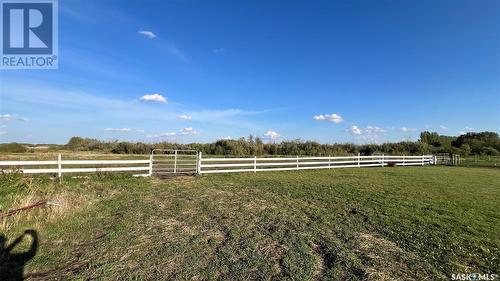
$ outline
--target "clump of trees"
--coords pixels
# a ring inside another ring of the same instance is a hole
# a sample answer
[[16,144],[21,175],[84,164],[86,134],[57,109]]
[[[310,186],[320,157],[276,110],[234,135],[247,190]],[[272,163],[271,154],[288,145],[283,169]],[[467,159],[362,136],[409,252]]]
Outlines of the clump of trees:
[[466,152],[470,151],[469,153],[475,154],[486,155],[500,155],[500,140],[498,134],[494,132],[482,132],[480,133],[468,133],[464,135],[459,136],[456,140],[453,141],[452,145],[460,148]]
[[0,144],[0,152],[9,153],[24,153],[28,151],[28,149],[25,145],[17,143],[7,143],[5,144]]
[[471,132],[455,137],[439,135],[437,132],[422,132],[420,136],[420,141],[431,145],[431,151],[435,153],[451,153],[464,155],[468,155],[472,154],[477,155],[490,155],[495,156],[500,154],[500,139],[498,133],[492,132],[483,132],[477,133]]

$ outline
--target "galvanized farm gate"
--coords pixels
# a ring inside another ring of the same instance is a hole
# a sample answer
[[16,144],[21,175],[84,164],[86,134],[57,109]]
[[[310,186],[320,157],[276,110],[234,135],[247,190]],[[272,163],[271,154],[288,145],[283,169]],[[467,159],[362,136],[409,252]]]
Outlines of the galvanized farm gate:
[[448,153],[440,153],[435,155],[436,163],[436,164],[443,165],[447,165],[456,166],[460,165],[460,155]]
[[154,149],[151,154],[150,158],[151,164],[151,175],[159,176],[180,175],[184,174],[189,175],[196,174],[198,170],[198,154],[196,150],[184,150],[162,149]]

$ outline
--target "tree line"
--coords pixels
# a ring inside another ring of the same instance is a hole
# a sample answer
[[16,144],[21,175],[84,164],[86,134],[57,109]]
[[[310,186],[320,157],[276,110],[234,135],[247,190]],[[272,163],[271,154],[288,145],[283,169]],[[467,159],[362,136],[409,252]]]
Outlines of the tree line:
[[[116,141],[103,141],[90,138],[72,137],[66,145],[52,146],[51,150],[90,151],[120,154],[149,154],[154,149],[194,149],[210,155],[248,156],[287,155],[337,156],[362,154],[361,155],[383,154],[398,155],[417,155],[441,153],[448,153],[459,154],[464,156],[472,154],[479,155],[500,155],[500,139],[498,133],[492,132],[468,133],[457,137],[440,135],[437,132],[421,132],[419,141],[407,141],[378,144],[365,144],[361,145],[352,143],[336,144],[321,144],[317,142],[296,140],[292,141],[283,141],[279,143],[265,143],[258,137],[251,136],[234,140],[219,140],[215,142],[206,144],[198,143],[182,144],[165,142],[151,143]],[[30,152],[26,145],[11,143],[0,145],[0,152]]]
[[124,154],[148,154],[154,149],[194,149],[211,155],[252,156],[275,155],[293,155],[336,156],[357,154],[366,155],[381,153],[395,155],[417,155],[439,153],[449,153],[465,155],[475,154],[480,155],[500,155],[500,139],[497,133],[493,132],[469,133],[457,137],[440,135],[435,132],[421,132],[419,141],[408,141],[378,144],[368,144],[360,145],[351,143],[337,144],[321,144],[317,142],[296,140],[292,141],[283,141],[279,143],[265,143],[258,137],[251,136],[234,140],[219,140],[215,142],[203,144],[199,143],[181,144],[165,142],[151,144],[139,142],[108,141],[106,142],[94,139],[75,137],[71,138],[65,146],[66,149],[77,151],[97,151]]

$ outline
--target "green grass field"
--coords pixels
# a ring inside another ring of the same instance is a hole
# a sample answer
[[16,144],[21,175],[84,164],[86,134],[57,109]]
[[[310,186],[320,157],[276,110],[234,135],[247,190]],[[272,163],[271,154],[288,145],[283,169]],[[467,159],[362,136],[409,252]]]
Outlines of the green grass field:
[[184,177],[163,181],[156,179],[106,175],[95,175],[87,179],[65,179],[62,185],[51,179],[3,175],[0,179],[0,209],[14,208],[39,199],[52,199],[64,205],[28,211],[0,221],[0,233],[8,239],[5,246],[28,230],[36,230],[39,242],[36,253],[19,254],[28,250],[31,241],[26,236],[0,263],[0,281],[22,270],[28,279],[104,279],[108,280],[139,279],[161,280],[172,279],[270,280],[283,279],[306,280],[396,280],[449,279],[452,273],[500,273],[500,172],[496,169],[448,167],[400,167],[396,168],[373,168],[210,175],[198,177]]

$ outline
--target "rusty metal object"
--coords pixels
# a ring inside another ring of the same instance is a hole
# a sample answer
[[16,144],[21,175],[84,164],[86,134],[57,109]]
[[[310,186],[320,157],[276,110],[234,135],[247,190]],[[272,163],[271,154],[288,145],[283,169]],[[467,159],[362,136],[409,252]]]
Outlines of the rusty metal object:
[[38,201],[30,205],[23,207],[7,211],[8,212],[2,213],[0,211],[0,218],[8,217],[25,210],[34,209],[32,208],[41,207],[47,205],[47,200],[40,200],[42,201]]

